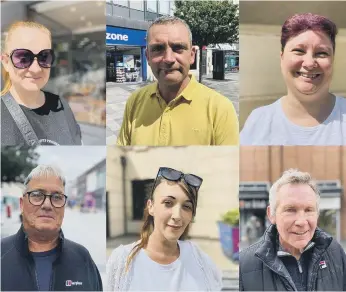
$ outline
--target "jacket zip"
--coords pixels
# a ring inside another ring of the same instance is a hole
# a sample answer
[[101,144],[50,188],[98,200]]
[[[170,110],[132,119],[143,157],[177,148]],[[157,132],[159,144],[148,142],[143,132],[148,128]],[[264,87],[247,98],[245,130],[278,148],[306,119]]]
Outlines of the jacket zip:
[[277,271],[276,271],[265,262],[261,259],[264,265],[265,265],[276,274],[287,283],[289,284],[289,286],[294,290],[292,291],[297,291],[296,287],[294,286],[292,286],[292,285],[289,280],[288,280],[284,277],[277,273]]

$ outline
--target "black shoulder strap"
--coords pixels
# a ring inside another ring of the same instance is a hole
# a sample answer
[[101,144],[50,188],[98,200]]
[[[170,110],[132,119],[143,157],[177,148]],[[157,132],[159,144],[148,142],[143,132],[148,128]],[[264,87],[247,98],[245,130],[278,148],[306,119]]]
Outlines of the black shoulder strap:
[[33,146],[39,142],[38,138],[27,118],[17,102],[14,99],[11,94],[8,93],[3,96],[2,95],[2,99],[9,112],[17,125],[18,128],[22,134],[25,140],[28,145]]

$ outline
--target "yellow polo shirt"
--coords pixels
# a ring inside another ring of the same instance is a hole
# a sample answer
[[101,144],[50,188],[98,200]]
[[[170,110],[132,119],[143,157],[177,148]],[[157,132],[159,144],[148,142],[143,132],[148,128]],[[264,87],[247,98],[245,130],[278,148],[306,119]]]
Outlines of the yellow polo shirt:
[[168,146],[199,145],[239,145],[239,128],[237,116],[234,108],[232,102],[225,97],[213,90],[201,84],[191,74],[190,81],[186,88],[182,91],[180,95],[167,104],[160,95],[157,82],[146,86],[134,92],[127,101],[122,126],[116,144],[122,146],[131,145]]

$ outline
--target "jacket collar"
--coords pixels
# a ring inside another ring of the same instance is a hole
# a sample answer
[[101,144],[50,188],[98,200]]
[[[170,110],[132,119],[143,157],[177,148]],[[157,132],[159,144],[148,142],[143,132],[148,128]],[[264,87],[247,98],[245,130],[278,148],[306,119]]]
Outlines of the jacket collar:
[[[289,273],[284,265],[277,255],[277,249],[276,245],[277,241],[278,233],[276,225],[270,225],[266,230],[254,255],[259,258],[266,266],[274,272],[285,278],[289,282],[292,287],[296,287],[295,286]],[[318,228],[316,228],[314,235],[311,241],[315,243],[311,261],[309,267],[309,271],[311,271],[315,265],[315,263],[319,258],[322,253],[327,249],[332,242],[333,238],[325,232]],[[309,285],[312,285],[311,281]]]
[[[23,223],[15,236],[15,245],[18,251],[24,256],[30,256],[30,252],[28,244],[28,236],[24,229],[23,225]],[[64,235],[61,229],[60,228],[59,237],[59,241],[57,246],[58,256],[62,250],[64,243],[65,240]]]

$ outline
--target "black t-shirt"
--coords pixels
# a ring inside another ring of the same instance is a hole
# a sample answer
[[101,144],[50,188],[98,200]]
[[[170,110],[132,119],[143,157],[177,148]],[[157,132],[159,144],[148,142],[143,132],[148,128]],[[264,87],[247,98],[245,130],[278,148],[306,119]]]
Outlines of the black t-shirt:
[[[81,145],[81,133],[80,128],[75,119],[72,111],[67,102],[55,94],[45,92],[45,102],[41,107],[34,109],[30,109],[20,104],[20,106],[32,127],[38,138],[40,145]],[[17,125],[13,119],[2,99],[1,104],[1,145],[17,145],[26,144],[25,140]]]

